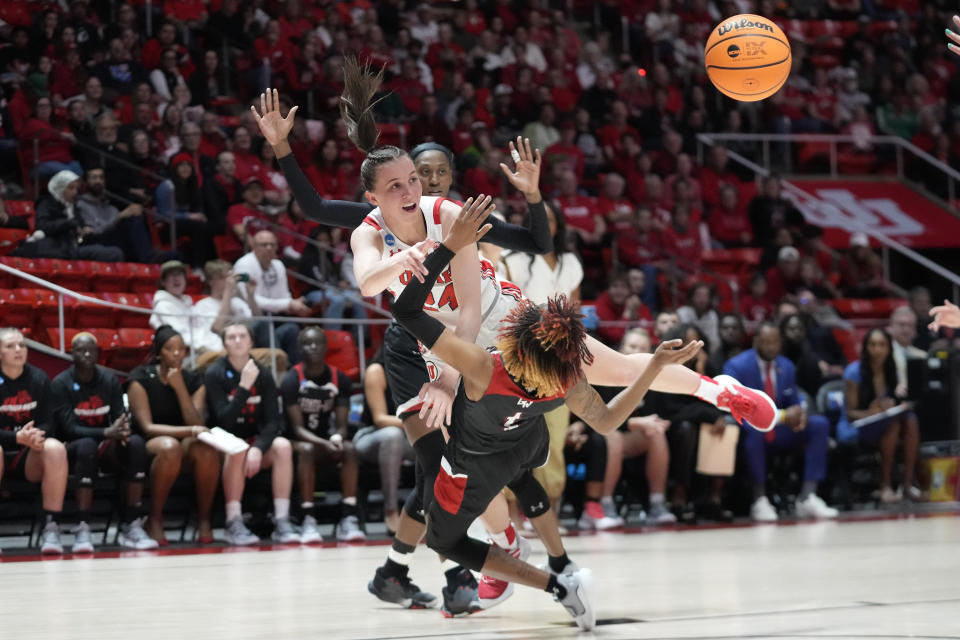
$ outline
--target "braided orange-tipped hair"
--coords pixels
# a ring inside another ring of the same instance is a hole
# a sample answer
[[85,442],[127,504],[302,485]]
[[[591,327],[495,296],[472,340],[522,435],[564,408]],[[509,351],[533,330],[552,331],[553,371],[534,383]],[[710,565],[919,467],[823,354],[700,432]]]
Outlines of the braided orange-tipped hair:
[[541,307],[527,300],[520,301],[503,320],[497,347],[501,352],[505,368],[523,387],[541,397],[563,395],[581,376],[581,365],[592,363],[593,357],[586,347],[586,333],[578,304],[571,301],[562,294],[549,299],[546,305]]

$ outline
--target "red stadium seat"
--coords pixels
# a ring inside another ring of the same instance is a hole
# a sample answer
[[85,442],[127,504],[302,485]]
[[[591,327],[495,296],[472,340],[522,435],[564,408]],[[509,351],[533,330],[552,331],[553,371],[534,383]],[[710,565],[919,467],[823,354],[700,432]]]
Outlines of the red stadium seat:
[[[24,294],[33,297],[35,312],[34,317],[36,326],[41,329],[47,327],[58,327],[60,323],[60,294],[52,290],[46,289],[20,289]],[[75,325],[75,314],[78,304],[76,299],[68,295],[62,295],[63,317],[63,326],[67,327]]]
[[129,274],[116,263],[104,262],[89,262],[87,268],[89,274],[91,279],[91,287],[98,292],[123,292],[128,291],[129,285]]
[[155,333],[150,329],[123,328],[118,331],[117,349],[110,360],[110,366],[121,371],[128,371],[145,362]]
[[29,232],[21,229],[0,229],[0,255],[7,255],[18,247],[23,240],[29,235]]
[[[150,315],[146,313],[139,313],[127,310],[109,309],[104,309],[117,317],[117,328],[149,329],[149,319]],[[150,309],[152,305],[144,300],[144,296],[132,293],[104,293],[101,297],[107,301],[130,306]]]
[[5,205],[7,212],[10,216],[21,217],[27,217],[30,231],[33,231],[35,227],[35,212],[34,203],[29,200],[6,200]]
[[129,290],[136,293],[153,293],[158,289],[160,272],[159,265],[152,265],[133,263],[119,263],[118,268],[127,275]]
[[328,342],[326,358],[327,363],[343,372],[355,381],[360,381],[359,350],[351,333],[347,331],[324,330]]
[[[100,355],[98,359],[99,364],[107,366],[115,353],[118,337],[115,329],[105,328],[66,328],[63,333],[64,341],[64,349],[69,352],[72,339],[80,332],[88,332],[94,335],[97,340],[100,351]],[[45,332],[51,346],[56,349],[60,349],[60,330],[56,328],[49,328]]]
[[90,263],[85,261],[52,259],[50,262],[53,270],[53,282],[62,287],[75,291],[81,291],[90,289],[90,285],[91,273],[89,267]]
[[35,297],[21,293],[19,289],[0,290],[0,314],[3,326],[11,326],[21,328],[33,327],[35,318],[34,307]]
[[242,250],[230,246],[230,241],[227,235],[222,235],[213,237],[215,247],[218,255],[222,259],[231,262],[235,262],[243,254]]

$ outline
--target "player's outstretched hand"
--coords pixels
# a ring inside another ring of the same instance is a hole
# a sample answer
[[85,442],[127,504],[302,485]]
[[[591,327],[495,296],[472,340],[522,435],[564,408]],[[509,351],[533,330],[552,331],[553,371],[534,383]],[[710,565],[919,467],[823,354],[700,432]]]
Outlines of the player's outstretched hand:
[[653,356],[653,362],[663,366],[670,364],[681,364],[693,358],[700,350],[703,346],[703,342],[699,340],[691,341],[684,346],[681,339],[673,339],[675,340],[664,341],[659,344]]
[[470,198],[465,202],[461,210],[443,239],[443,244],[454,253],[471,244],[475,244],[492,228],[492,224],[484,224],[485,220],[492,214],[495,208],[491,197],[480,194],[476,199]]
[[542,159],[539,148],[532,152],[529,139],[524,139],[518,135],[516,142],[511,141],[509,145],[511,158],[514,160],[515,170],[511,171],[506,163],[500,163],[501,170],[516,189],[525,194],[538,193]]
[[276,146],[286,140],[293,126],[295,114],[299,106],[292,107],[285,118],[281,116],[278,90],[268,88],[265,93],[261,93],[260,99],[262,115],[258,113],[255,105],[251,105],[251,110],[260,130],[264,137],[271,146]]
[[953,21],[959,32],[955,32],[949,29],[946,29],[946,34],[952,42],[947,45],[949,50],[958,55],[960,55],[960,30],[960,15],[953,15]]
[[948,300],[944,300],[944,304],[932,308],[929,313],[933,317],[933,321],[927,326],[933,331],[937,331],[942,327],[956,328],[960,327],[960,308]]

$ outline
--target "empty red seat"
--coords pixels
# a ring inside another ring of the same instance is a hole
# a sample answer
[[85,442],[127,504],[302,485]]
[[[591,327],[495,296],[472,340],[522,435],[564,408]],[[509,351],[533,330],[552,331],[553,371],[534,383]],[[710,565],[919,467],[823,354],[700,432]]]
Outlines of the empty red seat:
[[29,232],[21,229],[0,229],[0,255],[6,255],[16,249],[19,245],[29,234]]
[[50,263],[53,271],[52,281],[59,286],[75,291],[81,291],[90,289],[91,274],[88,261],[51,259]]
[[118,266],[128,277],[128,286],[130,291],[137,293],[153,293],[158,289],[160,272],[159,265],[153,265],[133,263],[119,263]]
[[[60,326],[60,318],[61,296],[58,292],[47,289],[21,289],[24,294],[33,297],[35,313],[35,324],[39,328]],[[62,300],[63,326],[72,326],[75,322],[75,313],[77,306],[77,300],[69,295],[63,294]]]
[[[120,328],[149,329],[149,313],[140,313],[130,310],[123,310],[110,308],[109,312],[117,316],[117,326]],[[101,297],[105,300],[116,303],[138,308],[150,309],[152,305],[144,300],[144,296],[132,293],[104,293]]]
[[27,295],[16,289],[0,290],[0,314],[3,326],[11,326],[21,328],[32,327],[34,323],[34,308],[35,296]]
[[99,292],[124,292],[129,290],[129,276],[125,270],[121,269],[117,263],[101,262],[89,262],[87,268],[91,282],[91,287]]
[[155,333],[150,329],[123,328],[118,331],[118,338],[115,351],[110,361],[110,366],[121,371],[128,371],[145,362]]
[[355,381],[359,381],[360,377],[359,358],[359,350],[350,331],[324,330],[327,340],[327,346],[326,363],[343,372]]

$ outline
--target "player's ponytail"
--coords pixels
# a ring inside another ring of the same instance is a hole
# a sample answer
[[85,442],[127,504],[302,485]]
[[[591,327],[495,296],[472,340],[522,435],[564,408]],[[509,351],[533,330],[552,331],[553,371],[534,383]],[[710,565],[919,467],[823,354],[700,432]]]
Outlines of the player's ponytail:
[[341,115],[346,125],[348,136],[358,149],[364,151],[367,155],[361,166],[361,186],[368,191],[372,190],[375,183],[378,166],[404,156],[406,152],[394,146],[376,147],[379,136],[379,132],[372,108],[378,103],[373,99],[381,87],[384,69],[374,73],[369,64],[361,65],[355,57],[347,56],[344,61],[344,87],[340,101]]

